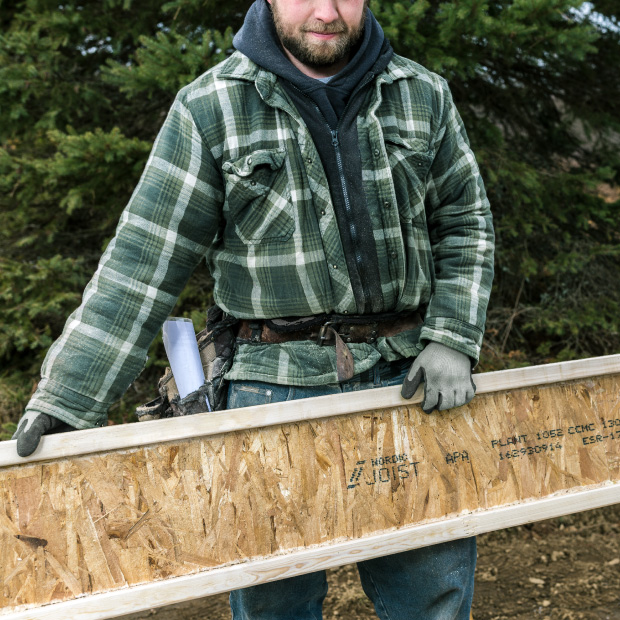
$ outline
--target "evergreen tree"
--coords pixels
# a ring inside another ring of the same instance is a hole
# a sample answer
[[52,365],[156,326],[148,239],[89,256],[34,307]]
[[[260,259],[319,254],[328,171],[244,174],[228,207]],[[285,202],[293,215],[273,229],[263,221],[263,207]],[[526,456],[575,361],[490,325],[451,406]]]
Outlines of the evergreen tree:
[[616,285],[619,273],[620,232],[618,192],[601,195],[601,186],[618,183],[620,131],[620,81],[617,76],[620,51],[616,2],[583,3],[578,0],[516,0],[512,2],[482,2],[475,0],[436,2],[423,0],[413,3],[379,3],[377,15],[398,51],[448,78],[480,164],[494,213],[498,245],[495,284],[487,323],[488,331],[482,365],[488,368],[523,363],[552,361],[620,351],[620,288]]
[[[392,1],[372,0],[371,6],[396,50],[448,79],[482,169],[494,213],[498,244],[495,285],[488,317],[488,332],[480,369],[484,370],[620,351],[620,288],[617,284],[620,262],[619,176],[620,172],[620,81],[617,76],[620,46],[617,2],[610,0],[524,0]],[[250,1],[174,0],[163,4],[155,1],[105,0],[95,3],[0,0],[0,208],[3,224],[0,234],[0,360],[0,422],[17,419],[35,384],[43,355],[75,306],[141,173],[155,136],[177,90],[232,52],[232,35],[240,26]],[[164,357],[158,339],[152,350],[150,365],[112,414],[114,421],[129,420],[133,403],[151,398]],[[205,269],[199,269],[183,294],[176,312],[193,318],[198,329],[210,299],[210,279]]]
[[[155,137],[177,90],[226,57],[232,48],[232,28],[221,34],[208,22],[215,2],[140,2],[109,0],[96,3],[67,2],[62,4],[48,0],[0,1],[1,28],[0,41],[0,145],[0,209],[3,225],[0,235],[0,309],[3,319],[0,329],[0,421],[17,419],[38,378],[40,365],[47,348],[60,333],[66,317],[79,304],[81,292],[92,273],[141,174]],[[185,308],[203,308],[210,296],[208,274],[200,270],[184,295]],[[149,396],[160,369],[148,369],[130,402]],[[238,24],[246,9],[230,1],[226,15]],[[123,402],[115,419],[127,418]],[[155,348],[152,360],[162,359],[161,351]]]

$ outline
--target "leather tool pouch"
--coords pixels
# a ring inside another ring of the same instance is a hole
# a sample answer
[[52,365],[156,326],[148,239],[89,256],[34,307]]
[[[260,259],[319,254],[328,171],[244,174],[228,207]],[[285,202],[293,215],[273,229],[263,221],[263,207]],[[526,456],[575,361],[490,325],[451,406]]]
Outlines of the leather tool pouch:
[[205,382],[200,388],[181,399],[171,370],[167,368],[165,373],[159,380],[159,397],[137,408],[136,415],[140,421],[195,414],[207,411],[205,395],[208,399],[213,411],[226,409],[228,382],[223,378],[232,365],[234,354],[238,320],[226,314],[217,306],[213,306],[208,311],[206,328],[197,335],[198,348],[205,375]]

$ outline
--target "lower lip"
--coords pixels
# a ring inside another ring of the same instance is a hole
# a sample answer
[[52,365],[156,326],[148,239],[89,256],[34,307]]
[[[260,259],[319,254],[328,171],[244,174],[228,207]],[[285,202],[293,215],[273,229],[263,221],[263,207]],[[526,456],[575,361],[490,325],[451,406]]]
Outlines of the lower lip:
[[332,33],[326,34],[314,32],[310,32],[310,34],[322,40],[330,40],[338,36],[338,33]]

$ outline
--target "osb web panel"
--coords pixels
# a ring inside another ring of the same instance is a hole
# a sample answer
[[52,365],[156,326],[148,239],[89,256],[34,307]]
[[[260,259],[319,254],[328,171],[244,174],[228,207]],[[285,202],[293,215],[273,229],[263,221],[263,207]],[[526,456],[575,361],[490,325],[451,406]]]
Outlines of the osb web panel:
[[477,396],[470,405],[440,414],[426,415],[415,405],[237,432],[122,451],[12,467],[0,471],[0,606],[5,613],[24,604],[43,604],[177,576],[321,544],[332,543],[474,511],[544,497],[560,491],[618,481],[620,468],[620,374],[604,377]]

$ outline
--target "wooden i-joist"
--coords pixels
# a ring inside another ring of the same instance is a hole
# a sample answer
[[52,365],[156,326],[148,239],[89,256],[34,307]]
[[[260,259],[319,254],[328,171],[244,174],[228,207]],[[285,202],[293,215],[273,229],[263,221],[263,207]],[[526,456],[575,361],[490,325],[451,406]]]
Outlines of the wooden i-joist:
[[0,619],[106,618],[494,530],[620,502],[620,355],[476,375],[477,395],[468,406],[426,416],[419,407],[420,393],[404,402],[397,386],[222,412],[46,436],[33,456],[20,460],[11,441],[0,444]]

